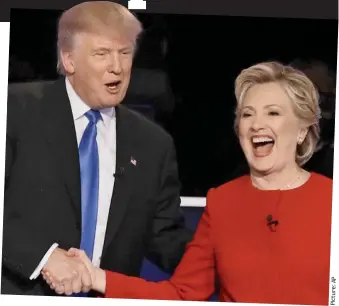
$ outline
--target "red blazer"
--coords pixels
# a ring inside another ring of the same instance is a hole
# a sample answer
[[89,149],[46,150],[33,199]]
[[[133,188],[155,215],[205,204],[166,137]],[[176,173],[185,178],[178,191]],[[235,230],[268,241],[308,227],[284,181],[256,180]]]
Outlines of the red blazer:
[[[247,175],[211,190],[207,197],[207,206],[198,226],[194,239],[188,246],[186,253],[170,280],[156,283],[134,277],[130,277],[114,272],[106,271],[106,298],[114,298],[177,300],[206,300],[214,293],[216,272],[221,284],[220,301],[257,303],[298,304],[327,305],[329,288],[330,244],[331,224],[332,180],[318,174],[312,173],[310,179],[300,188],[283,191],[262,191],[253,187]],[[271,228],[266,224],[268,215],[279,222],[277,226]]]

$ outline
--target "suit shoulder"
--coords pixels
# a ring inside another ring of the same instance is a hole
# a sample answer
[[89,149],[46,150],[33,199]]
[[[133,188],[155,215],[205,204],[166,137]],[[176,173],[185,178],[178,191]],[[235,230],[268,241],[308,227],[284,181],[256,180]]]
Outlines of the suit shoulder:
[[53,86],[56,82],[57,81],[35,81],[37,82],[17,83],[12,83],[8,84],[8,97],[13,99],[15,98],[36,99],[38,100],[42,98],[46,90],[47,90]]
[[17,116],[17,112],[24,111],[31,108],[35,108],[44,97],[47,91],[51,89],[55,83],[55,81],[43,81],[39,82],[17,83],[8,84],[8,106],[9,112],[15,112]]
[[312,177],[313,178],[311,178],[313,182],[312,186],[316,187],[316,188],[321,190],[328,189],[332,189],[333,187],[333,179],[318,173],[313,172],[311,173]]
[[164,143],[173,142],[172,136],[160,126],[156,123],[147,118],[143,115],[122,105],[119,108],[125,118],[124,120],[129,120],[134,127],[135,132],[139,135],[139,138],[149,140],[153,142],[159,143]]
[[246,190],[250,186],[249,181],[250,179],[248,175],[245,175],[232,180],[225,183],[215,188],[211,188],[208,192],[206,200],[206,209],[211,217],[215,218],[220,220],[220,216],[227,215],[232,215],[235,211],[239,211],[239,205],[242,205],[242,203],[246,203],[245,199],[247,196]]
[[227,182],[215,188],[215,189],[219,194],[239,192],[239,190],[242,190],[249,180],[249,176],[248,175],[244,175],[242,176]]
[[218,201],[221,199],[231,199],[235,197],[238,197],[240,192],[244,191],[247,185],[248,185],[249,178],[248,174],[243,176],[239,177],[223,184],[214,188],[210,189],[207,195],[207,200],[210,202]]
[[39,113],[39,108],[42,104],[40,103],[44,98],[47,92],[51,91],[56,81],[42,81],[40,82],[16,83],[8,84],[7,111],[7,135],[12,137],[16,137],[25,126],[27,120],[34,120],[35,115]]

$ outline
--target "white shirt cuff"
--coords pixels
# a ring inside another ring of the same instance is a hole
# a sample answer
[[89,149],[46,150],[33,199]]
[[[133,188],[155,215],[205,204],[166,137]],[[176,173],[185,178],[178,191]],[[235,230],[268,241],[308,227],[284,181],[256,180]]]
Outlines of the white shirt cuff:
[[33,280],[37,278],[40,274],[40,273],[44,266],[47,262],[50,256],[59,245],[56,243],[54,243],[49,249],[44,256],[37,267],[34,271],[30,277],[30,280]]

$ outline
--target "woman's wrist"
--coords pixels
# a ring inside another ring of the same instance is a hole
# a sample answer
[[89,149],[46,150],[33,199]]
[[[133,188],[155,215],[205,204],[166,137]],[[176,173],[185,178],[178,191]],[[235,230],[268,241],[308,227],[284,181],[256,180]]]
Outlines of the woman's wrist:
[[95,268],[94,273],[95,277],[94,278],[93,286],[93,290],[98,292],[102,294],[105,294],[106,288],[106,271],[99,268]]

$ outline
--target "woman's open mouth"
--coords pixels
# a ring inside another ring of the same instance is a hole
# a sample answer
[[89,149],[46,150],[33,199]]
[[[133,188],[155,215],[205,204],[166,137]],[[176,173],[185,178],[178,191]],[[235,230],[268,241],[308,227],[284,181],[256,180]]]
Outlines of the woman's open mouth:
[[272,151],[275,143],[274,139],[268,136],[253,136],[251,139],[252,144],[253,152],[256,157],[264,157],[269,155]]

